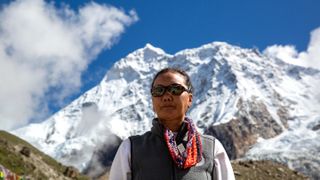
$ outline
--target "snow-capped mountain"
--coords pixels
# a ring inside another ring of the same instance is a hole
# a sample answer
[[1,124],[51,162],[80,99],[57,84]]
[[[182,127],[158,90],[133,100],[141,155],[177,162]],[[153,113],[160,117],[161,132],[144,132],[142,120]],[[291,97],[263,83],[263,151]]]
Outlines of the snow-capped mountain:
[[75,166],[83,170],[90,161],[93,154],[99,147],[119,143],[118,136],[122,139],[135,134],[141,134],[150,129],[152,120],[154,116],[151,105],[150,87],[152,79],[156,72],[165,67],[178,67],[187,71],[191,77],[195,91],[193,104],[188,115],[194,120],[201,132],[215,135],[225,146],[232,158],[272,159],[286,163],[291,167],[312,175],[320,170],[320,145],[317,141],[320,136],[320,98],[317,88],[320,77],[320,70],[301,67],[286,63],[280,59],[275,59],[264,55],[254,49],[245,49],[220,42],[215,42],[193,49],[187,49],[179,52],[174,55],[169,55],[160,49],[148,44],[143,48],[137,50],[115,63],[113,67],[107,72],[101,83],[85,93],[66,107],[45,121],[39,124],[32,124],[13,132],[63,163]]

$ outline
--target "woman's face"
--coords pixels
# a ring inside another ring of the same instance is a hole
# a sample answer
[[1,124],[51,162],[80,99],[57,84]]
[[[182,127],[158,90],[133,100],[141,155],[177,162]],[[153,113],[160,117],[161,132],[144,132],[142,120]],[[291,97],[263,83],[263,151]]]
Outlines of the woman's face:
[[[152,97],[152,101],[154,110],[158,117],[161,121],[181,121],[183,120],[188,109],[192,102],[192,94],[187,92],[188,91],[183,91],[181,95],[174,95],[167,91],[161,96],[159,97]],[[185,83],[185,77],[182,75],[178,73],[174,72],[168,72],[161,74],[156,78],[154,82],[153,87],[162,86],[168,86],[173,84],[177,84],[181,85],[185,88],[187,89],[187,85]]]

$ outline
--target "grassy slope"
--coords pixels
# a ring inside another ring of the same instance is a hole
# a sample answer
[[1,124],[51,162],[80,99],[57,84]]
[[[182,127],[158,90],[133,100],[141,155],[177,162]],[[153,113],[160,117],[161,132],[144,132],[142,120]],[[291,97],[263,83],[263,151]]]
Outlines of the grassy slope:
[[[45,163],[53,169],[61,174],[63,174],[66,168],[66,167],[59,163],[49,156],[43,153],[25,141],[5,131],[0,131],[0,164],[1,164],[8,169],[17,174],[20,175],[26,174],[27,175],[32,175],[38,177],[42,179],[41,177],[46,178],[45,172],[39,172],[38,170],[36,175],[34,169],[36,169],[35,165],[30,162],[24,160],[23,155],[18,151],[16,151],[14,147],[26,147],[30,149],[31,153],[37,156],[41,157],[42,161]],[[76,179],[86,179],[86,177],[80,176]]]

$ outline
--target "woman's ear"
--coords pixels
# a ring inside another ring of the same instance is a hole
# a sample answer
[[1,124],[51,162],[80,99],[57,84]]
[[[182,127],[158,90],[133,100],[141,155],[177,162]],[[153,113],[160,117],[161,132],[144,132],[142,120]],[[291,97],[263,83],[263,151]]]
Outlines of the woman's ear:
[[188,99],[188,107],[189,109],[192,103],[193,96],[190,92],[189,94]]

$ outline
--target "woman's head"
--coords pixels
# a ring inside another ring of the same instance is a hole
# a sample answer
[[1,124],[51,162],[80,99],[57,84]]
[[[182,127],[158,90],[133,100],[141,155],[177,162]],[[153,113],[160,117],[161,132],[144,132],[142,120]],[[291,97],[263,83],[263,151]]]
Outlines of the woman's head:
[[174,68],[167,68],[158,72],[155,76],[152,82],[151,90],[152,98],[153,108],[158,117],[164,124],[169,123],[177,124],[177,125],[181,124],[184,119],[185,115],[187,111],[191,105],[192,101],[192,85],[189,77],[184,71]]
[[190,77],[189,76],[186,72],[180,69],[176,68],[165,68],[161,70],[154,76],[151,86],[151,90],[157,77],[162,74],[168,72],[177,73],[181,75],[185,78],[185,84],[187,87],[190,93],[194,92],[193,91],[193,88]]

